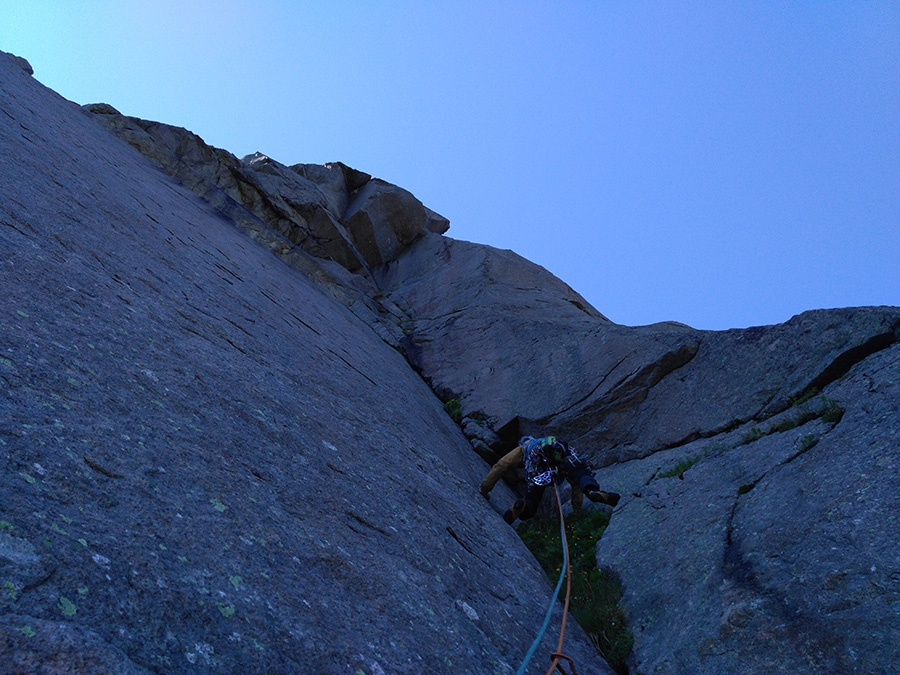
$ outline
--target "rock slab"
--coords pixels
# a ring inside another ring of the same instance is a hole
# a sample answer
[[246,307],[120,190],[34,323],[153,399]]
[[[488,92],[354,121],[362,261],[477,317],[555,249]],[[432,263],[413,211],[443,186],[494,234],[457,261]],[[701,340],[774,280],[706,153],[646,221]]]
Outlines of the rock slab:
[[[321,284],[285,262],[293,244],[274,255],[268,243],[287,240],[254,214],[257,239],[233,219],[226,200],[212,204],[163,172],[72,104],[42,86],[0,52],[0,289],[0,673],[513,673],[538,631],[553,589],[518,538],[476,490],[487,467],[402,356]],[[570,624],[567,648],[585,672],[609,672],[584,634]],[[555,638],[547,637],[543,654],[555,648]]]

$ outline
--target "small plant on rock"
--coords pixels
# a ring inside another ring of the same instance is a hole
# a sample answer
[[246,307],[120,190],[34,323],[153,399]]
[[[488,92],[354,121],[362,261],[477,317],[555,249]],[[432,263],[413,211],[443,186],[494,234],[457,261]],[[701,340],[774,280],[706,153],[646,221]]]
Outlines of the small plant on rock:
[[[755,426],[751,428],[735,446],[745,445],[771,434],[784,432],[801,426],[815,419],[820,419],[824,422],[832,425],[836,424],[842,419],[845,409],[833,399],[821,395],[821,405],[816,409],[804,409],[793,415],[784,418],[772,424],[765,431]],[[795,402],[795,406],[807,402],[811,397],[802,396]],[[814,394],[817,390],[811,390]]]
[[801,451],[805,451],[809,449],[815,445],[818,441],[817,437],[813,434],[806,434],[800,439]]
[[459,399],[454,398],[444,403],[444,409],[454,422],[458,424],[462,421],[462,408]]
[[741,444],[748,444],[760,439],[764,435],[762,431],[759,427],[754,426],[743,436]]
[[678,477],[683,479],[683,474],[706,456],[705,452],[697,455],[689,457],[679,462],[669,469],[658,474],[658,478]]
[[822,396],[822,408],[820,409],[822,421],[832,424],[835,424],[841,420],[845,411],[835,400]]
[[796,406],[800,405],[810,400],[817,395],[820,391],[818,387],[811,387],[797,396],[797,397],[791,399],[791,405]]
[[803,425],[812,420],[820,416],[820,413],[813,411],[807,411],[790,417],[786,417],[778,423],[771,426],[765,435],[778,432],[784,432]]

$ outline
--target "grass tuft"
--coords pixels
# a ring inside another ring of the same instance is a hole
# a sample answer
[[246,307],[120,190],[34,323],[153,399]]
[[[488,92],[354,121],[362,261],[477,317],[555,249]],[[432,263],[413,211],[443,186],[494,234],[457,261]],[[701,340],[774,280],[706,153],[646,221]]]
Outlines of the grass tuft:
[[754,426],[743,436],[739,445],[745,445],[753,442],[763,437],[763,433],[762,430],[755,426]]
[[[845,410],[838,402],[821,395],[821,405],[815,409],[801,411],[794,415],[784,418],[780,421],[771,425],[765,430],[755,426],[751,428],[735,446],[746,445],[771,434],[784,432],[796,428],[816,419],[820,419],[826,423],[834,425],[841,420]],[[803,402],[809,401],[808,397]]]
[[845,409],[838,404],[835,400],[823,396],[822,399],[821,418],[825,423],[836,424],[842,419]]
[[705,457],[707,453],[704,452],[697,455],[686,458],[679,462],[669,469],[658,474],[656,478],[666,478],[678,476],[679,478],[683,478],[683,474]]
[[462,418],[461,402],[457,399],[454,398],[444,403],[444,409],[454,422],[458,424],[461,422]]
[[819,388],[815,387],[811,387],[796,397],[791,399],[791,405],[796,406],[800,405],[810,400],[816,396],[820,392]]

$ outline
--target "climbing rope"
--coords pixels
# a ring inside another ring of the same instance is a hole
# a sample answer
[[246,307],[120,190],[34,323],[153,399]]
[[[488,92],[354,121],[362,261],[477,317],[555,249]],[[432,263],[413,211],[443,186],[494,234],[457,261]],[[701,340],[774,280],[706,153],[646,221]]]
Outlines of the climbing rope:
[[547,671],[546,675],[550,675],[555,669],[559,669],[564,675],[567,675],[559,663],[560,659],[564,659],[568,661],[572,669],[573,675],[578,675],[574,662],[571,658],[562,653],[569,606],[571,597],[571,568],[569,559],[567,538],[565,528],[565,524],[561,499],[559,493],[558,487],[554,482],[561,527],[562,546],[564,555],[564,563],[563,567],[567,578],[567,587],[559,638],[557,649],[551,656],[552,660],[551,665]]
[[552,662],[546,675],[550,675],[554,669],[559,669],[563,675],[567,675],[559,664],[560,659],[568,660],[572,668],[573,675],[577,675],[577,671],[571,658],[562,654],[562,649],[564,638],[571,592],[571,579],[568,547],[561,499],[559,493],[558,487],[554,481],[560,520],[560,532],[563,554],[563,563],[560,575],[542,626],[515,675],[524,675],[526,669],[539,644],[543,638],[549,625],[550,619],[564,579],[568,577],[566,596],[563,612],[558,646],[556,652],[551,654]]

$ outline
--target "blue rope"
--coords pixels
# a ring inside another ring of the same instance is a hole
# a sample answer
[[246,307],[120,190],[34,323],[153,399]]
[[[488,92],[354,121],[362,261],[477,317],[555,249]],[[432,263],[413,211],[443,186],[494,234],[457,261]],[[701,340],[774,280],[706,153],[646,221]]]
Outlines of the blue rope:
[[[533,655],[544,636],[548,627],[556,601],[559,595],[568,567],[568,554],[567,547],[563,545],[563,564],[558,582],[542,626],[538,634],[527,653],[522,664],[515,675],[524,675],[527,667]],[[561,536],[564,541],[565,535],[565,524],[562,518],[560,518],[560,526]]]

